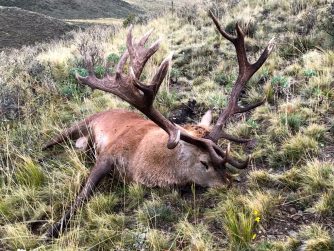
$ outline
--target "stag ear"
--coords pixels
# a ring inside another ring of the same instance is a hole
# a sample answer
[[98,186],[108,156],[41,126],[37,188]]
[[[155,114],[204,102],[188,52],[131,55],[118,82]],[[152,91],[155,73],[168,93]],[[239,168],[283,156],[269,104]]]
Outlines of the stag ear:
[[211,126],[212,118],[212,111],[210,110],[208,110],[201,119],[200,123],[198,123],[198,125],[203,127],[208,128]]

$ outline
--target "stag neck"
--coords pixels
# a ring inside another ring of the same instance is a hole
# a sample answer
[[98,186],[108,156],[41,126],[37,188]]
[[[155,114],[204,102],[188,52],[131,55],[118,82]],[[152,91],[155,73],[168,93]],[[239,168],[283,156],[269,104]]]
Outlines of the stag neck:
[[180,141],[181,133],[180,129],[167,119],[157,110],[153,107],[151,105],[148,110],[142,111],[147,117],[168,133],[169,137],[169,138],[167,145],[167,149],[171,149],[175,148]]

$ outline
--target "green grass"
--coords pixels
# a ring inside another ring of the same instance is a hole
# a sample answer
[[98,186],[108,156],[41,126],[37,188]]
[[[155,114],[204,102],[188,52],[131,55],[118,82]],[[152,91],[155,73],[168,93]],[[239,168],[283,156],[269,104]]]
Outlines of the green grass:
[[[31,3],[27,3],[26,1],[18,0],[11,1],[1,0],[0,5],[4,6],[17,7],[27,10],[37,12],[57,18],[62,19],[84,19],[103,18],[107,17],[112,18],[120,18],[125,17],[131,13],[141,13],[140,9],[136,6],[130,4],[125,1],[107,1],[103,0],[97,1],[71,1],[59,3],[53,0],[39,1],[35,1]],[[88,11],[95,7],[95,11]]]
[[[29,12],[18,8],[4,7],[0,7],[0,17],[3,24],[0,28],[0,50],[4,50],[6,47],[15,48],[19,48],[25,45],[33,45],[38,42],[45,42],[49,41],[53,39],[57,39],[62,36],[66,33],[76,28],[60,20],[42,15],[38,13]],[[0,0],[0,6],[4,6],[3,5]]]
[[[95,250],[115,249],[120,250],[292,250],[333,250],[333,234],[328,226],[333,222],[333,190],[334,168],[332,147],[334,143],[333,124],[333,70],[334,64],[333,37],[322,30],[320,23],[308,24],[310,12],[320,20],[330,6],[322,1],[303,1],[299,6],[293,1],[251,1],[228,2],[210,5],[216,13],[220,13],[222,24],[229,27],[240,17],[249,17],[243,21],[252,37],[245,39],[251,62],[273,35],[277,37],[277,47],[262,69],[254,76],[240,102],[241,106],[267,97],[266,103],[252,112],[238,116],[227,123],[227,130],[232,134],[255,139],[247,145],[231,144],[233,156],[243,158],[249,154],[253,156],[249,168],[240,175],[241,183],[235,182],[232,188],[198,190],[193,186],[185,190],[173,188],[165,189],[147,188],[139,184],[124,184],[113,177],[104,182],[89,202],[78,210],[78,214],[72,219],[69,231],[53,242],[46,242],[40,237],[52,223],[58,220],[74,199],[94,162],[94,157],[75,150],[70,142],[47,152],[41,152],[41,146],[53,135],[74,122],[94,113],[115,108],[132,109],[119,99],[100,91],[92,91],[77,84],[73,77],[73,70],[86,74],[78,49],[83,42],[100,51],[97,65],[102,66],[108,60],[115,64],[124,48],[126,30],[121,28],[117,31],[107,27],[96,27],[74,33],[71,39],[0,53],[0,249]],[[155,28],[152,41],[160,36],[164,38],[161,49],[148,63],[143,75],[149,80],[164,56],[174,51],[174,64],[169,76],[172,80],[163,83],[154,105],[165,114],[194,98],[197,102],[197,109],[212,108],[215,119],[227,101],[232,81],[238,73],[234,48],[217,34],[203,7],[193,9],[189,7],[173,14],[162,15],[144,25],[136,25],[134,32],[136,37],[150,28]],[[308,221],[293,221],[287,206],[302,212]],[[295,234],[291,235],[290,228],[283,230],[277,220],[292,223]],[[301,41],[301,27],[310,29]],[[102,75],[100,66],[95,70]],[[284,231],[276,235],[274,230]],[[273,233],[272,239],[265,233]]]

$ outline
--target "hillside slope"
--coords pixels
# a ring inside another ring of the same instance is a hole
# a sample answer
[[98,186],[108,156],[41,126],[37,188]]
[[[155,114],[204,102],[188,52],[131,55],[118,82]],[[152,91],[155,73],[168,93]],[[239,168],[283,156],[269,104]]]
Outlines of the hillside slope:
[[0,7],[0,50],[7,47],[19,47],[23,45],[29,45],[33,44],[37,42],[45,42],[51,39],[60,38],[64,34],[69,31],[73,29],[74,27],[60,20],[53,18],[37,13],[24,10],[19,8],[13,7]]
[[[245,42],[249,60],[253,63],[272,36],[276,37],[276,47],[264,65],[250,80],[240,100],[242,106],[267,98],[265,103],[249,113],[236,116],[227,123],[226,132],[239,137],[254,139],[246,144],[231,143],[231,156],[244,160],[250,153],[252,158],[248,169],[240,173],[231,168],[236,180],[231,188],[204,189],[192,185],[182,188],[148,188],[138,184],[128,184],[112,176],[102,184],[88,203],[82,207],[71,221],[69,229],[59,239],[49,242],[41,238],[50,225],[58,220],[74,199],[94,163],[94,149],[90,154],[76,150],[73,142],[67,142],[48,151],[41,150],[43,144],[60,131],[94,113],[115,108],[132,109],[126,104],[110,94],[84,87],[77,83],[74,73],[87,74],[81,52],[94,52],[95,72],[99,77],[105,74],[104,66],[109,62],[111,73],[124,50],[127,32],[125,28],[94,27],[74,33],[74,38],[0,53],[0,250],[34,249],[45,250],[133,250],[260,251],[334,251],[334,50],[333,3],[325,0],[298,1],[292,0],[278,1],[232,0],[228,1],[213,1],[212,8],[228,32],[234,33],[235,22],[239,22],[247,35]],[[164,38],[160,49],[148,63],[143,72],[144,82],[152,77],[161,61],[173,51],[173,65],[156,98],[154,106],[165,115],[179,123],[196,122],[206,109],[212,109],[215,121],[228,101],[232,86],[238,74],[235,48],[219,34],[207,14],[207,6],[188,7],[179,12],[162,15],[144,25],[135,25],[133,32],[135,38],[154,28],[149,44],[160,37]],[[222,148],[227,148],[227,141],[221,141]]]
[[125,17],[131,13],[136,14],[143,13],[139,8],[124,1],[120,0],[50,0],[32,0],[28,1],[24,0],[0,0],[0,6],[17,7],[28,10],[44,14],[53,17],[60,19],[82,19],[105,18],[120,18]]

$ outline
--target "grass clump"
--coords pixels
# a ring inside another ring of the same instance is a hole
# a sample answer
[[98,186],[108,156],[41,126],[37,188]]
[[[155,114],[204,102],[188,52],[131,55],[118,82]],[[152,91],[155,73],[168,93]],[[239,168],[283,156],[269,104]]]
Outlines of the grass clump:
[[287,163],[291,163],[296,162],[309,155],[313,153],[316,153],[319,149],[318,142],[312,138],[309,137],[301,134],[297,134],[297,135],[290,138],[285,141],[282,146],[282,155],[284,156],[286,164]]
[[257,187],[269,187],[277,183],[274,176],[269,173],[268,171],[264,170],[255,170],[249,173],[249,182],[252,186]]
[[214,77],[214,81],[218,84],[222,86],[227,86],[225,87],[231,88],[232,85],[235,80],[235,76],[231,75],[226,75],[226,73],[224,72],[218,72]]
[[22,158],[23,163],[20,164],[15,174],[15,177],[18,183],[18,184],[30,187],[37,188],[42,186],[46,180],[46,177],[43,170],[42,170],[40,166],[35,163],[31,158],[22,156],[21,158]]
[[94,195],[87,205],[87,210],[92,213],[99,215],[112,213],[115,207],[119,202],[119,198],[115,196],[117,195],[111,194],[98,194]]
[[324,140],[324,137],[327,130],[325,126],[326,125],[318,124],[310,124],[310,125],[306,127],[303,131],[304,134],[320,142]]
[[3,230],[0,232],[4,232],[5,236],[7,236],[8,237],[3,240],[4,244],[8,245],[10,247],[17,249],[21,249],[28,250],[36,248],[38,245],[38,237],[33,235],[24,223],[17,223],[15,224],[10,224],[3,226]]
[[170,250],[172,247],[173,249],[173,244],[171,244],[170,236],[168,236],[168,234],[162,231],[154,229],[150,229],[147,233],[147,242],[149,246],[150,250],[155,251]]
[[285,241],[264,242],[260,243],[256,246],[256,250],[265,251],[293,251],[297,250],[314,251],[329,251],[334,249],[334,243],[331,236],[329,232],[320,225],[315,223],[313,223],[308,226],[303,226],[297,234],[293,237],[288,237]]
[[299,133],[295,135],[285,139],[282,143],[279,150],[274,151],[268,158],[269,164],[274,168],[290,166],[297,163],[304,162],[306,159],[316,155],[319,150],[319,143],[315,139],[308,136],[301,134],[303,133]]
[[303,73],[303,74],[306,78],[310,78],[316,76],[317,76],[317,72],[315,70],[311,69],[305,69]]
[[143,225],[147,225],[155,227],[159,225],[170,223],[174,221],[176,216],[173,211],[171,207],[167,205],[159,198],[154,198],[151,200],[145,201],[143,204],[137,212],[137,217],[138,221],[142,223]]
[[334,243],[328,231],[327,231],[320,225],[314,223],[308,226],[303,227],[297,236],[297,239],[300,243],[300,248],[307,251],[329,251],[334,249]]
[[280,203],[281,199],[279,195],[268,192],[257,191],[253,192],[254,191],[249,191],[249,195],[242,196],[241,198],[242,204],[248,208],[250,212],[252,212],[256,214],[256,215],[265,219],[269,216],[274,213],[274,210],[276,206]]
[[145,191],[144,187],[142,185],[138,184],[130,184],[128,188],[128,199],[129,197],[128,206],[131,207],[135,207],[140,205],[144,201]]
[[289,189],[296,190],[301,187],[301,183],[302,179],[301,170],[295,167],[292,167],[292,168],[285,172],[276,176],[282,186],[288,187]]
[[334,180],[334,167],[333,163],[329,162],[322,162],[318,160],[313,160],[315,161],[308,162],[305,167],[302,168],[302,179],[303,187],[308,191],[313,193],[318,192],[325,190],[329,188],[334,188],[334,185],[332,181]]
[[[253,242],[256,238],[256,232],[257,226],[260,222],[263,215],[267,214],[269,209],[268,196],[258,192],[259,193],[241,196],[239,193],[226,195],[212,210],[207,213],[208,219],[218,223],[218,224],[228,236],[228,245],[230,250],[251,250]],[[256,205],[252,200],[254,196],[258,196],[257,201],[259,203],[264,203],[261,205]]]
[[288,113],[290,114],[282,115],[281,116],[281,123],[287,126],[293,132],[298,132],[300,128],[304,123],[305,125],[306,120],[304,116],[303,116],[299,113]]
[[289,87],[289,81],[286,77],[278,75],[279,76],[274,76],[271,81],[272,85],[278,88],[278,87],[282,88],[286,88]]
[[236,250],[246,250],[250,248],[252,240],[256,237],[254,230],[256,222],[255,220],[258,216],[252,212],[244,210],[240,210],[240,207],[236,206],[236,204],[231,201],[227,201],[225,204],[224,213],[222,217],[222,221],[223,227],[228,236],[230,243],[230,248]]
[[306,164],[302,164],[302,167],[295,166],[289,170],[281,174],[276,175],[278,180],[283,184],[288,187],[292,189],[298,189],[304,194],[310,195],[322,192],[326,192],[333,188],[333,183],[332,181],[334,177],[334,170],[333,163],[324,161],[320,161],[316,159],[307,162]]
[[36,190],[36,189],[23,186],[18,186],[15,190],[11,191],[7,191],[5,194],[1,195],[0,206],[0,223],[5,224],[9,222],[18,222],[22,221],[26,219],[32,219],[41,211],[45,211],[45,204],[40,201],[43,196],[43,192]]
[[334,191],[333,189],[329,189],[327,192],[322,194],[318,201],[314,204],[313,209],[316,212],[323,216],[334,216]]
[[213,249],[213,241],[212,236],[205,225],[204,224],[200,224],[194,225],[190,223],[186,220],[182,220],[177,224],[176,228],[181,239],[182,245],[185,249],[199,251],[208,251]]

